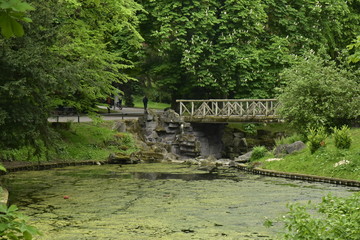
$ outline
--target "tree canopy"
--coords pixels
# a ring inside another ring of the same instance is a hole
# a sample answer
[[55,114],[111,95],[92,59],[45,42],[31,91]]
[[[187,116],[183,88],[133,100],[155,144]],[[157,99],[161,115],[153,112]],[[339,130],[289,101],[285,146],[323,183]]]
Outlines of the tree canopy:
[[36,0],[27,2],[35,9],[28,14],[32,20],[30,24],[24,23],[25,35],[20,38],[0,39],[1,50],[0,55],[0,129],[2,133],[0,137],[0,148],[12,147],[20,147],[24,145],[33,145],[39,153],[41,146],[49,144],[50,129],[48,128],[47,120],[54,108],[59,105],[74,106],[80,111],[90,110],[97,102],[117,90],[113,87],[113,82],[122,82],[133,79],[122,71],[133,66],[128,52],[140,48],[142,39],[136,29],[137,21],[136,13],[141,10],[141,6],[130,0],[118,1],[114,0],[104,2],[93,0],[66,0],[58,1]]
[[50,135],[47,120],[55,106],[71,106],[82,112],[92,111],[96,104],[107,96],[134,88],[140,93],[152,90],[152,94],[169,96],[173,103],[179,98],[276,98],[283,86],[288,86],[289,78],[279,78],[284,69],[291,69],[297,64],[296,57],[312,51],[339,64],[339,59],[348,57],[349,62],[356,63],[359,59],[360,9],[360,0],[300,0],[296,1],[282,0],[180,0],[173,1],[157,0],[26,0],[0,0],[0,25],[2,37],[0,37],[0,132],[0,148],[28,145],[40,147],[48,144]]
[[292,55],[302,55],[310,50],[325,52],[333,59],[337,58],[359,31],[359,1],[323,0],[316,1],[308,0],[293,1],[279,0],[236,1],[232,0],[184,1],[165,1],[161,0],[145,1],[139,1],[147,12],[141,15],[141,32],[146,42],[144,50],[145,61],[142,62],[142,74],[147,80],[152,82],[160,91],[171,91],[173,98],[185,97],[189,98],[250,97],[262,98],[273,97],[277,94],[277,88],[282,84],[277,76],[285,68],[292,65]]

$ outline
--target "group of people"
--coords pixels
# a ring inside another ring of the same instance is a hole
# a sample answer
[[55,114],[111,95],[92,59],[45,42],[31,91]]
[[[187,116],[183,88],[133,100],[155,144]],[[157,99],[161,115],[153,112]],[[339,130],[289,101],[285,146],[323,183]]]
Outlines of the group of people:
[[[106,101],[108,105],[107,108],[109,114],[110,112],[110,110],[113,105],[114,107],[114,100],[111,98],[109,97],[108,96]],[[144,108],[144,112],[147,113],[148,98],[145,95],[142,100],[143,102]],[[118,107],[121,111],[122,109],[122,100],[123,99],[119,98],[117,104],[116,102],[116,107]]]

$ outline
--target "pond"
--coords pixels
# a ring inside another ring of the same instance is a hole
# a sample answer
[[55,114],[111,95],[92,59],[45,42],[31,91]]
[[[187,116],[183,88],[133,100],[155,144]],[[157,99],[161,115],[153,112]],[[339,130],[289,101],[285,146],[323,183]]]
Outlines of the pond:
[[24,214],[30,216],[32,224],[39,228],[44,235],[36,239],[74,240],[107,239],[144,240],[167,239],[172,240],[181,239],[276,239],[276,234],[281,230],[275,227],[269,229],[263,226],[265,218],[276,218],[287,212],[286,204],[296,202],[305,203],[309,201],[320,202],[321,197],[330,193],[337,196],[347,196],[357,189],[321,183],[314,183],[253,175],[232,169],[221,169],[215,174],[197,170],[195,166],[175,164],[153,164],[86,166],[69,167],[43,171],[32,171],[12,173],[1,178],[2,183],[10,192],[10,202],[17,205]]

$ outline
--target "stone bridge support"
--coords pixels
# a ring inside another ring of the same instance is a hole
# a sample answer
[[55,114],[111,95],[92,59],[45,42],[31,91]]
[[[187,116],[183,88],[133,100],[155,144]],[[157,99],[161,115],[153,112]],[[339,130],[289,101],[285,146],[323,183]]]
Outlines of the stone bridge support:
[[196,123],[190,123],[184,122],[182,118],[177,113],[172,110],[167,110],[160,114],[150,110],[147,115],[139,119],[140,124],[143,130],[144,141],[150,144],[157,144],[163,146],[167,151],[178,155],[184,158],[194,158],[200,156],[206,157],[212,155],[220,159],[223,147],[222,142],[222,137],[224,130],[226,124]]

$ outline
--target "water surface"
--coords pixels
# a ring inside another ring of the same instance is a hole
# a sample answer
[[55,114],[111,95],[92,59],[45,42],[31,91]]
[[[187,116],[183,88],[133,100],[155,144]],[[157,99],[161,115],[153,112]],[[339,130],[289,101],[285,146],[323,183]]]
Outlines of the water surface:
[[35,171],[12,173],[1,178],[2,182],[11,192],[10,201],[18,206],[22,212],[31,217],[31,223],[39,228],[44,234],[40,239],[68,240],[113,239],[129,240],[182,239],[276,239],[277,228],[266,229],[263,225],[265,218],[276,218],[286,213],[287,202],[320,202],[322,196],[332,193],[337,196],[348,196],[355,189],[320,183],[313,183],[253,175],[229,169],[220,169],[218,173],[210,174],[185,165],[169,164],[139,164],[135,165],[78,166],[42,171]]

